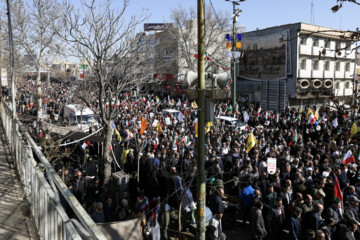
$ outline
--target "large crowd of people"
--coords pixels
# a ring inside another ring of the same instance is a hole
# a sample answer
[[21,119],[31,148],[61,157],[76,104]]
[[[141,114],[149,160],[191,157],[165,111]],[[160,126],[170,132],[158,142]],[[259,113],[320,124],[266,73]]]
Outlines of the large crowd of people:
[[[217,118],[205,124],[205,163],[207,187],[206,205],[211,212],[207,218],[206,239],[225,239],[224,227],[232,225],[238,217],[244,225],[234,227],[250,228],[251,239],[352,239],[360,239],[359,224],[360,170],[358,166],[360,159],[357,137],[358,129],[355,116],[348,116],[342,105],[334,110],[324,107],[308,106],[302,109],[287,108],[281,113],[262,110],[260,106],[239,98],[236,107],[231,107],[228,101],[218,101],[215,105],[215,116],[232,116],[247,124],[245,128]],[[100,182],[101,177],[100,158],[92,142],[84,141],[82,156],[68,156],[63,159],[64,165],[57,170],[69,188],[97,223],[120,221],[142,216],[144,220],[142,231],[144,239],[168,239],[168,231],[172,223],[174,209],[179,210],[182,217],[182,229],[186,230],[195,223],[197,198],[196,189],[197,159],[197,104],[184,96],[177,98],[152,94],[131,95],[124,93],[116,104],[116,113],[113,146],[115,160],[114,172],[120,170],[129,175],[127,191],[115,196],[104,190]],[[44,99],[44,109],[49,115],[48,122],[67,123],[61,114],[65,103],[81,103],[78,99],[67,95],[66,85],[54,84],[53,90]],[[24,116],[31,114],[30,99],[24,91],[19,98],[20,111]],[[46,137],[42,133],[41,124],[30,125],[37,138]],[[230,199],[237,201],[239,207],[234,211]],[[92,104],[96,113],[98,102],[94,97]],[[71,213],[64,200],[62,201],[65,208]],[[178,111],[170,112],[165,109],[173,109]]]

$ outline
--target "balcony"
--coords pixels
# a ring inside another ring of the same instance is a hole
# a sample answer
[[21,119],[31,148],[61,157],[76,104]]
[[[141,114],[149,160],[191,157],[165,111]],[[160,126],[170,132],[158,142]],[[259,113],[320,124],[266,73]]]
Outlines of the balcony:
[[300,45],[300,47],[299,54],[310,55],[312,55],[312,47],[307,45]]
[[300,69],[298,71],[298,78],[311,78],[311,72],[310,70]]
[[314,78],[323,78],[323,71],[317,70],[312,70],[311,77]]
[[333,78],[334,76],[334,71],[324,71],[324,78]]
[[345,74],[344,75],[344,71],[335,71],[335,78],[344,78]]

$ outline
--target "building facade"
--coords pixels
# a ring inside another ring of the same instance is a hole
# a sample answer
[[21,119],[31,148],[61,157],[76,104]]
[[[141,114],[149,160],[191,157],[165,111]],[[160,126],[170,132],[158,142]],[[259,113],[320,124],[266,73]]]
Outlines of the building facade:
[[266,109],[277,111],[283,111],[286,106],[293,107],[299,107],[329,104],[335,99],[341,104],[351,104],[353,92],[355,71],[355,45],[347,39],[351,33],[304,23],[294,23],[245,33],[243,43],[243,54],[238,67],[238,94],[254,102],[259,102]]

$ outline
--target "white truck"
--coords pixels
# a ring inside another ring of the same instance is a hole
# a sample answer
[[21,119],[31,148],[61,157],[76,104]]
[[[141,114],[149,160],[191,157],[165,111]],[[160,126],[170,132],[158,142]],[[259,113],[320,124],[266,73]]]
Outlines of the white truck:
[[84,132],[89,132],[90,127],[98,126],[98,122],[94,113],[91,109],[82,105],[78,104],[69,104],[64,106],[64,118],[70,123],[76,123],[80,130]]

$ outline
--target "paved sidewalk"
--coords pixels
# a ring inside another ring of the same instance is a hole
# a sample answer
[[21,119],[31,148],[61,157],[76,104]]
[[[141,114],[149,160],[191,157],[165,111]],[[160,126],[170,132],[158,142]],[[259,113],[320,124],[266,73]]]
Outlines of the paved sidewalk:
[[30,214],[30,209],[24,193],[21,187],[21,183],[17,175],[14,167],[12,163],[12,159],[5,139],[4,130],[0,124],[0,240],[13,240],[38,239],[36,228]]

